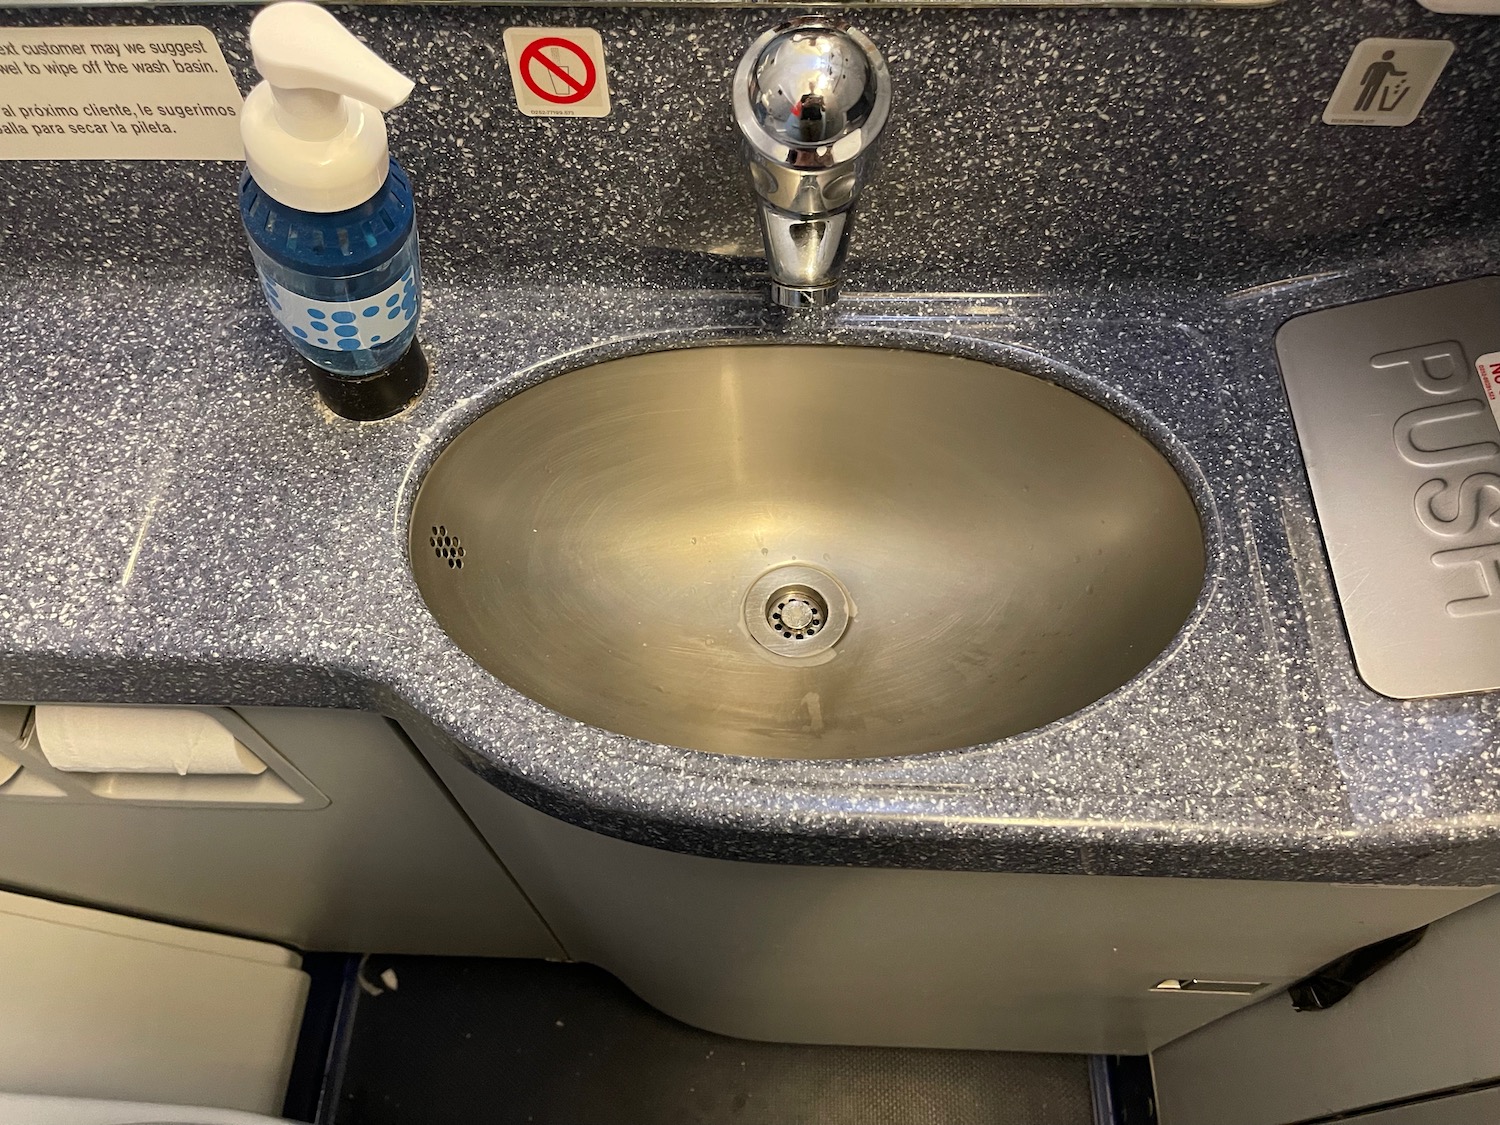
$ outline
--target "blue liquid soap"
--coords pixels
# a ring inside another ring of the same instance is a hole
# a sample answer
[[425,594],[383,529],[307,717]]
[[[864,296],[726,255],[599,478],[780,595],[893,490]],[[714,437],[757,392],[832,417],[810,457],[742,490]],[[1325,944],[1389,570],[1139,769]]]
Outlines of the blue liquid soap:
[[421,276],[415,212],[410,181],[394,160],[390,160],[388,177],[373,198],[347,210],[325,213],[296,210],[269,196],[246,171],[240,182],[239,205],[266,301],[288,340],[307,360],[339,376],[356,378],[381,372],[402,358],[414,340],[421,306]]

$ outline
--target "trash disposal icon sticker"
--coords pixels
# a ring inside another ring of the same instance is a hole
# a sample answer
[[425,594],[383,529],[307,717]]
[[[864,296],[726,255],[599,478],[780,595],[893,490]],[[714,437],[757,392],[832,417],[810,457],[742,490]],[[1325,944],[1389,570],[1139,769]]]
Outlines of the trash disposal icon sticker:
[[1324,112],[1323,121],[1330,125],[1405,126],[1415,120],[1436,84],[1454,50],[1453,42],[1443,40],[1414,40],[1371,38],[1363,41],[1356,47]]

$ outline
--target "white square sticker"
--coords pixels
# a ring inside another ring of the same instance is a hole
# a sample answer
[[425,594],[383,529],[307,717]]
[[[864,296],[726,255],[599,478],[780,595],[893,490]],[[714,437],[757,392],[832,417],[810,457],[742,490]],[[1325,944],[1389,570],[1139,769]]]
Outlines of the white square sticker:
[[581,28],[513,28],[506,29],[503,36],[509,69],[518,106],[522,113],[536,117],[605,117],[611,110],[602,39],[596,30]]
[[1500,352],[1484,354],[1475,362],[1485,395],[1498,426],[1500,426]]
[[1323,121],[1330,125],[1399,126],[1410,124],[1417,117],[1454,50],[1453,42],[1443,40],[1418,40],[1369,38],[1357,45],[1323,114]]

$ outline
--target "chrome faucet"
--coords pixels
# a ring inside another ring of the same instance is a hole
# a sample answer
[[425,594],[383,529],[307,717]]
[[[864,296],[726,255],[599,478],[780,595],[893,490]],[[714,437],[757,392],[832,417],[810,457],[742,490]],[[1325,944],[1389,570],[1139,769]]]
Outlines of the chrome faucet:
[[771,274],[771,298],[777,305],[792,308],[830,305],[837,297],[857,199],[873,168],[876,145],[890,109],[890,79],[884,58],[868,37],[836,20],[810,15],[774,27],[753,42],[736,70],[733,93],[734,117],[743,137]]

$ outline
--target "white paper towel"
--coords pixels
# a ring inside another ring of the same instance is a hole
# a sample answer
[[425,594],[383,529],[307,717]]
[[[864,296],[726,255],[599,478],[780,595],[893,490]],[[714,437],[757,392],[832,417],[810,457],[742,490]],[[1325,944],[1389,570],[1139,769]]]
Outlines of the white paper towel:
[[268,767],[211,716],[195,710],[135,707],[106,707],[39,704],[35,710],[35,738],[38,748],[54,768],[66,772],[235,775],[259,775]]
[[0,785],[3,785],[11,779],[19,770],[19,764],[1,755],[0,756]]

